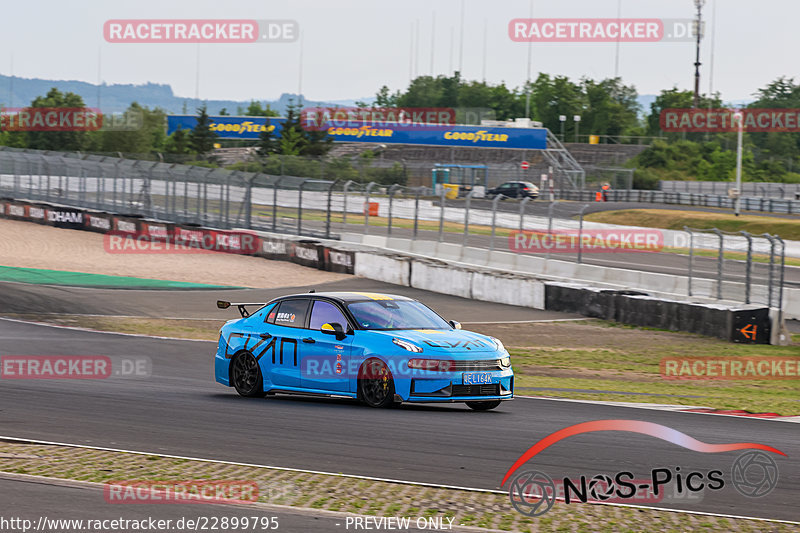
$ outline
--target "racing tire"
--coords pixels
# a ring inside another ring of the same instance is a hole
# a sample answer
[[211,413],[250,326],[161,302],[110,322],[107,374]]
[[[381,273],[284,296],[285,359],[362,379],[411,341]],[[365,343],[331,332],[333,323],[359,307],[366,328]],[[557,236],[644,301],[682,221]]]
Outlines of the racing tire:
[[500,400],[492,400],[490,401],[469,401],[465,402],[467,406],[473,410],[478,411],[484,411],[493,409],[500,405],[503,402]]
[[368,406],[376,408],[383,408],[390,407],[394,405],[395,388],[393,379],[390,371],[384,362],[379,359],[370,359],[362,365],[359,373],[357,391],[358,399]]
[[231,381],[238,394],[244,397],[264,397],[265,395],[263,388],[263,379],[258,362],[250,352],[241,352],[235,356],[231,363],[230,370],[230,374]]

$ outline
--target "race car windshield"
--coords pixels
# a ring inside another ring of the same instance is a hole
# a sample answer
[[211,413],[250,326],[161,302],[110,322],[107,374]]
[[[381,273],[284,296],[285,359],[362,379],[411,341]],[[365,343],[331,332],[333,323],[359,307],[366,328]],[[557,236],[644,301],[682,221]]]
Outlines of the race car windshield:
[[350,303],[348,307],[360,327],[371,330],[424,329],[450,329],[450,325],[430,309],[421,303],[414,301],[379,300]]

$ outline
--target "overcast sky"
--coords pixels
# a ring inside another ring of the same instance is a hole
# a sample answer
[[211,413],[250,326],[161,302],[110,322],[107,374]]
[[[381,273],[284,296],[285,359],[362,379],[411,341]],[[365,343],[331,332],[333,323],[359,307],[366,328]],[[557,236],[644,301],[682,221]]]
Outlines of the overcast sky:
[[[109,19],[295,19],[303,35],[302,91],[308,99],[329,100],[369,97],[384,83],[394,90],[408,86],[413,27],[420,22],[416,74],[430,74],[433,48],[433,74],[446,74],[459,67],[462,0],[227,0],[143,0],[129,1],[83,0],[60,1],[28,0],[24,2],[1,0],[3,28],[0,34],[0,73],[11,74],[18,76],[114,83],[169,83],[178,96],[193,97],[198,89],[201,99],[274,99],[284,92],[297,92],[300,82],[301,42],[236,44],[111,44],[103,39],[103,23]],[[795,76],[798,67],[800,0],[707,0],[704,9],[707,33],[702,45],[701,90],[709,91],[712,24],[715,28],[713,86],[726,101],[750,98],[755,91],[781,75]],[[529,16],[530,0],[464,0],[462,74],[468,79],[483,78],[484,24],[487,30],[486,79],[491,83],[504,82],[512,87],[521,85],[527,77],[528,44],[512,42],[507,30],[510,19]],[[683,89],[693,89],[694,43],[621,43],[618,74],[643,95],[676,85]],[[616,18],[619,1],[623,18],[691,18],[695,10],[692,0],[533,0],[533,18]],[[578,78],[585,76],[597,79],[614,76],[615,43],[531,44],[531,71]],[[199,50],[199,85],[195,74]],[[435,16],[435,34],[432,47],[432,27]]]

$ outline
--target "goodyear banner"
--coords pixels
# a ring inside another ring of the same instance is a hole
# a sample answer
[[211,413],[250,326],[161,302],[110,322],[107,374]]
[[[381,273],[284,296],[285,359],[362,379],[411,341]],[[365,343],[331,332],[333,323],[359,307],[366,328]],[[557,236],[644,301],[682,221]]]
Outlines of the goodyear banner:
[[[411,128],[401,125],[393,128],[391,124],[373,125],[364,123],[360,125],[351,123],[343,127],[330,123],[325,129],[335,142],[367,142],[383,144],[401,144],[443,146],[456,146],[489,148],[546,149],[546,129],[530,128],[428,125]],[[270,128],[278,138],[285,118],[211,116],[211,128],[221,139],[257,140],[262,130]],[[168,120],[168,136],[179,128],[190,130],[196,126],[196,115],[169,115]]]

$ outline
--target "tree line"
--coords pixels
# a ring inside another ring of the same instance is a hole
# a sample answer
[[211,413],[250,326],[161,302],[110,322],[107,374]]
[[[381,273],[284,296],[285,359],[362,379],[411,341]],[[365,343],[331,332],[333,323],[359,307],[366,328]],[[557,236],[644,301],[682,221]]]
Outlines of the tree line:
[[[578,126],[581,133],[603,136],[606,142],[639,142],[638,137],[659,137],[647,140],[649,147],[627,164],[637,168],[635,176],[637,186],[651,188],[660,179],[732,179],[735,168],[736,133],[663,133],[658,119],[662,110],[670,108],[692,108],[694,93],[673,88],[662,90],[646,110],[639,106],[637,89],[618,78],[572,80],[565,76],[552,76],[542,73],[534,80],[520,87],[510,88],[503,82],[495,84],[464,79],[457,73],[450,76],[418,76],[402,91],[392,91],[385,85],[378,90],[372,104],[358,102],[360,107],[412,107],[477,108],[490,110],[498,120],[524,117],[527,108],[529,118],[540,122],[554,133],[572,139]],[[151,109],[133,102],[121,118],[138,117],[140,127],[132,129],[112,129],[95,131],[43,132],[0,131],[0,145],[47,150],[137,154],[165,153],[214,164],[211,154],[218,141],[230,145],[255,143],[243,141],[220,141],[208,126],[212,123],[204,106],[197,110],[197,128],[166,134],[166,113],[159,108]],[[800,182],[800,136],[792,133],[745,133],[744,176],[751,180]],[[299,103],[288,107],[280,138],[270,131],[263,132],[255,145],[264,165],[271,156],[321,157],[328,153],[332,145],[325,132],[305,130],[301,124]],[[749,108],[800,108],[800,86],[793,78],[781,77],[758,90]],[[52,88],[46,95],[35,98],[29,107],[85,107],[80,95]],[[249,116],[273,117],[279,115],[267,105],[254,101],[240,113]],[[722,108],[721,94],[701,95],[700,108]],[[572,118],[577,115],[581,117],[579,125]]]

